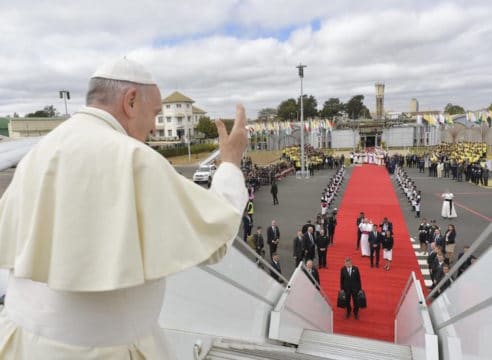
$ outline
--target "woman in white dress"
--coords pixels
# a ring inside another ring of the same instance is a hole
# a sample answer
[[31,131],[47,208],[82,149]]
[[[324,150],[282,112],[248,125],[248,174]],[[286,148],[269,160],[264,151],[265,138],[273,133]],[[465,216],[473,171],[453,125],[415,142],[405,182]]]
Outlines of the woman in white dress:
[[370,249],[369,238],[369,234],[372,230],[373,227],[371,223],[369,223],[368,219],[364,218],[362,222],[359,224],[359,228],[361,232],[360,243],[361,255],[364,256],[370,256]]
[[446,191],[446,192],[442,194],[443,202],[441,212],[441,216],[444,218],[456,218],[457,216],[453,199],[454,199],[454,196],[452,192]]
[[388,229],[385,234],[382,241],[383,253],[383,258],[385,261],[384,270],[389,271],[390,269],[392,258],[392,250],[394,243],[393,234]]

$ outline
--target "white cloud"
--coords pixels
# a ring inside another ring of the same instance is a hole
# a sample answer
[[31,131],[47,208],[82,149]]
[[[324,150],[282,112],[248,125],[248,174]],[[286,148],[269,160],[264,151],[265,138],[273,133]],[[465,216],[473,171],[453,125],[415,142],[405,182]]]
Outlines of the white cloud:
[[[149,0],[136,2],[114,1],[65,2],[18,1],[9,6],[2,5],[2,21],[0,25],[0,69],[0,115],[30,112],[52,103],[63,113],[64,107],[57,90],[67,89],[71,90],[70,112],[83,103],[88,77],[104,59],[127,55],[143,63],[153,72],[161,87],[163,96],[177,89],[196,100],[198,106],[208,111],[211,116],[232,117],[235,102],[244,101],[251,118],[263,107],[276,107],[283,99],[299,96],[299,82],[295,66],[301,61],[308,65],[305,76],[305,92],[316,97],[320,105],[330,97],[340,97],[343,102],[356,93],[363,93],[370,108],[374,108],[373,85],[377,80],[386,82],[386,107],[396,110],[407,110],[410,97],[416,97],[429,108],[442,109],[447,102],[456,102],[468,108],[488,106],[491,102],[492,76],[489,69],[492,56],[492,24],[490,20],[491,6],[485,1],[462,1],[433,3],[408,1],[333,1],[313,0],[309,1],[209,0],[206,6],[199,0],[178,2]],[[312,21],[319,21],[320,27],[311,28]],[[293,30],[284,40],[286,29]],[[272,37],[282,33],[282,40]]]

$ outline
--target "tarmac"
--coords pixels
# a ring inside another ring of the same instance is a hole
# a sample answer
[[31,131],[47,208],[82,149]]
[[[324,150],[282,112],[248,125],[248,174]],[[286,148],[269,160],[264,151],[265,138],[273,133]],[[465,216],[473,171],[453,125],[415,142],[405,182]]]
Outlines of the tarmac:
[[[455,254],[460,253],[465,245],[470,245],[492,221],[492,187],[487,188],[469,183],[454,181],[448,178],[438,179],[434,177],[429,177],[427,173],[419,173],[417,168],[406,168],[407,173],[415,182],[418,189],[422,191],[421,217],[426,217],[429,221],[435,219],[440,226],[445,229],[450,222],[456,226],[457,237]],[[262,186],[255,195],[254,229],[260,225],[264,228],[263,234],[266,242],[266,229],[274,218],[277,222],[281,235],[280,243],[277,251],[281,258],[282,273],[288,279],[295,267],[292,251],[293,240],[298,229],[310,219],[313,223],[320,210],[320,198],[322,190],[329,181],[335,170],[321,170],[315,172],[314,176],[307,179],[299,179],[294,176],[289,176],[278,182],[278,189],[279,205],[274,207],[269,186]],[[393,179],[393,185],[400,201],[410,236],[418,241],[418,234],[417,230],[421,219],[416,218],[406,198]],[[441,194],[448,190],[454,193],[458,218],[450,220],[441,218]],[[0,195],[4,192],[12,178],[15,169],[9,169],[0,172]],[[349,166],[346,170],[343,185],[339,190],[337,199],[330,210],[339,205],[353,168]],[[182,175],[191,178],[196,167],[191,166],[175,167]],[[492,238],[488,238],[487,244],[480,249],[481,253],[492,244]],[[424,260],[425,256],[416,249],[416,253],[419,260]],[[344,235],[336,231],[335,238],[335,247],[337,238]],[[242,239],[242,229],[238,234]],[[265,258],[269,259],[268,250]],[[392,214],[388,214],[390,221]],[[353,232],[347,236],[353,236]]]

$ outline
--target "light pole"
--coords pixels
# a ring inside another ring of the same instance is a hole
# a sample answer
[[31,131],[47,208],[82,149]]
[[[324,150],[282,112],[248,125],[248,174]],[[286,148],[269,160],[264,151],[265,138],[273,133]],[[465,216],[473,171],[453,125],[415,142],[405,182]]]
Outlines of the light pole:
[[298,68],[298,71],[300,79],[300,106],[301,128],[301,177],[305,177],[305,161],[304,140],[304,126],[303,103],[303,86],[304,68],[308,66],[304,65],[301,65],[303,64],[301,63],[295,68]]
[[64,99],[65,109],[65,113],[67,117],[68,115],[67,100],[70,100],[70,92],[67,90],[63,90],[59,91],[59,97]]

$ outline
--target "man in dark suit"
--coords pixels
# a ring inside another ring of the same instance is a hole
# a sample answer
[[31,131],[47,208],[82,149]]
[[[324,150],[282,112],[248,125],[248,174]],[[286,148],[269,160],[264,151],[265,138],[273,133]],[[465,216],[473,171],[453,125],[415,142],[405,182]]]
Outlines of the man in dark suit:
[[[280,257],[278,254],[274,253],[272,256],[271,266],[272,264],[272,266],[277,272],[281,274]],[[271,276],[280,283],[284,282],[282,280],[275,272],[271,271]]]
[[325,235],[325,231],[322,227],[320,230],[320,234],[316,237],[316,245],[318,249],[318,263],[320,268],[326,268],[327,264],[326,263],[326,259],[329,242],[329,238]]
[[358,315],[359,305],[357,299],[357,293],[362,289],[361,283],[361,279],[358,267],[352,265],[351,257],[347,257],[345,260],[345,266],[341,268],[340,275],[340,289],[345,291],[346,297],[346,318],[349,318],[352,310],[350,302],[352,301],[354,308],[354,313],[355,319],[358,319]]
[[304,257],[303,239],[303,235],[301,230],[298,230],[297,235],[294,239],[293,242],[293,256],[295,259],[296,263],[296,267],[297,267]]
[[370,247],[370,266],[373,267],[374,265],[373,258],[374,260],[374,254],[376,258],[376,267],[379,268],[380,251],[381,243],[382,238],[381,240],[382,233],[378,233],[378,228],[376,224],[373,224],[373,229],[369,234],[369,239],[368,239]]
[[[305,272],[311,276],[309,278],[313,283],[319,291],[319,282],[320,282],[318,270],[314,267],[313,262],[312,260],[308,260],[305,265],[306,268]],[[314,282],[313,282],[313,278],[316,281]],[[311,278],[312,276],[312,280]]]
[[360,212],[359,216],[356,221],[357,227],[357,236],[356,249],[358,250],[360,246],[361,231],[359,227],[360,224],[365,217],[365,216],[364,212]]
[[393,226],[392,222],[389,221],[387,217],[384,217],[383,221],[380,225],[380,231],[382,236],[385,236],[386,231],[390,231],[391,234],[393,234]]
[[269,246],[270,250],[270,257],[273,258],[273,254],[276,253],[278,244],[280,239],[280,231],[276,223],[276,220],[272,220],[271,224],[272,225],[267,228],[267,242]]
[[312,260],[314,259],[315,255],[315,242],[314,231],[313,227],[308,227],[307,231],[303,236],[303,241],[304,255],[305,261]]
[[327,219],[327,236],[329,241],[329,245],[333,245],[334,241],[334,236],[335,230],[337,223],[336,217],[337,213],[337,209],[335,208],[332,213]]
[[244,242],[248,242],[247,241],[248,236],[250,236],[252,231],[253,223],[252,219],[246,211],[245,212],[242,219],[243,227],[243,238]]
[[277,205],[279,204],[278,197],[278,187],[274,179],[272,182],[270,191],[272,195],[273,201],[273,205]]
[[311,222],[311,220],[307,220],[306,224],[304,226],[303,224],[302,230],[302,234],[305,234],[307,232],[308,228],[312,228],[314,232],[314,226]]
[[256,252],[259,256],[263,257],[264,255],[264,249],[263,251],[264,245],[264,241],[262,233],[262,228],[263,227],[259,226],[257,228],[257,233],[253,235],[253,240],[255,247]]

